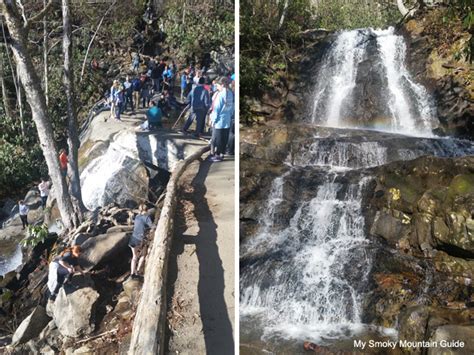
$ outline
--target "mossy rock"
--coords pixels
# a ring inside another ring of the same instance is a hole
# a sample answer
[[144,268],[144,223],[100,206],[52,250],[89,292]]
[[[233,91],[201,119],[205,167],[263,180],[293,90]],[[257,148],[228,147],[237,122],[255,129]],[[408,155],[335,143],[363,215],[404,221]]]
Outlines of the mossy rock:
[[448,193],[448,197],[453,198],[457,195],[461,195],[474,194],[474,174],[462,174],[454,177],[449,187]]

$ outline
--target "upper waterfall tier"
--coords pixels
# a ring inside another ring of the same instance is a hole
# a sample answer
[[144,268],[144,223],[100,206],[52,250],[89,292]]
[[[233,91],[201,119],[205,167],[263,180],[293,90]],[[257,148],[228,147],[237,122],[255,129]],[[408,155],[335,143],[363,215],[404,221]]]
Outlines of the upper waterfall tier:
[[327,53],[318,72],[311,104],[311,122],[331,127],[367,127],[410,135],[431,135],[432,129],[438,125],[433,104],[425,88],[414,80],[405,65],[406,47],[403,37],[395,34],[393,27],[386,30],[363,29],[341,32]]

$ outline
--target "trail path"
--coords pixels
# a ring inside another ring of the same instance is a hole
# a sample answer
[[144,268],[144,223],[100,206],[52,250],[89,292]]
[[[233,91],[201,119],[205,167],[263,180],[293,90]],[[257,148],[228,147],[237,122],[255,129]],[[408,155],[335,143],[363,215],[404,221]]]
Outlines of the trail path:
[[212,163],[207,160],[193,163],[186,171],[180,193],[178,209],[175,221],[175,233],[169,266],[168,299],[168,325],[170,329],[168,336],[169,343],[168,354],[214,354],[225,355],[234,353],[234,342],[233,333],[235,321],[234,316],[234,239],[234,160],[228,160],[218,163]]

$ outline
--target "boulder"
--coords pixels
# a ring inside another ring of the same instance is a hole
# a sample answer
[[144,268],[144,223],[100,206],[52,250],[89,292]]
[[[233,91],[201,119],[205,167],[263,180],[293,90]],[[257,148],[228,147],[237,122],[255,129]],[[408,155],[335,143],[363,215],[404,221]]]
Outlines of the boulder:
[[471,340],[474,339],[474,326],[472,325],[467,326],[457,325],[445,325],[437,328],[433,334],[430,340],[440,345],[438,348],[430,348],[428,351],[428,355],[461,354],[474,354],[474,342]]
[[388,241],[391,245],[395,245],[408,231],[407,225],[403,223],[403,221],[399,219],[394,217],[386,211],[377,211],[373,224],[370,231],[371,234],[376,235],[382,237]]
[[[55,348],[57,349],[61,348],[62,341],[62,337],[53,319],[47,325],[41,332],[38,337],[40,341],[44,343],[46,345],[45,347]],[[40,354],[44,354],[43,350]],[[48,304],[52,304],[50,301]]]
[[135,280],[131,278],[128,278],[123,284],[124,293],[128,299],[131,304],[135,304],[138,300],[139,295],[142,285],[143,282],[140,280]]
[[60,291],[54,304],[53,319],[61,335],[73,338],[89,334],[94,330],[95,305],[100,295],[94,290],[92,281],[90,277],[76,276],[72,279],[72,285],[65,285]]
[[99,264],[111,260],[128,246],[129,234],[128,232],[112,232],[110,233],[103,234],[87,239],[82,245],[82,253],[80,259],[81,266],[87,271],[92,269]]
[[148,176],[146,168],[141,161],[134,156],[114,145],[111,145],[105,154],[91,161],[81,174],[82,194],[85,206],[90,210],[105,206],[111,203],[116,203],[121,206],[126,206],[129,201],[143,200],[148,197]]
[[50,317],[46,313],[45,308],[41,306],[37,306],[29,316],[25,318],[15,332],[12,339],[12,345],[15,346],[19,344],[28,342],[28,341],[37,337],[50,321]]

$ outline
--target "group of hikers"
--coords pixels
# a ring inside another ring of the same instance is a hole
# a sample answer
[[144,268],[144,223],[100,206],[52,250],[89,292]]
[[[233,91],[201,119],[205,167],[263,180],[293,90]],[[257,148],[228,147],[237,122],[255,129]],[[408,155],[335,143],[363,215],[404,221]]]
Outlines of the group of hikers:
[[[181,71],[180,85],[181,93],[181,105],[174,97],[173,91],[176,69],[174,61],[169,64],[162,60],[149,59],[146,65],[148,69],[138,76],[134,77],[127,75],[124,82],[114,81],[108,97],[111,116],[120,121],[123,112],[129,108],[132,114],[138,109],[141,102],[143,108],[147,108],[147,119],[140,127],[145,130],[152,130],[162,126],[161,120],[166,106],[172,109],[177,109],[185,106],[189,111],[189,115],[182,128],[183,133],[188,134],[191,124],[196,121],[195,137],[201,138],[204,133],[207,116],[212,132],[212,136],[210,140],[211,150],[210,159],[215,162],[222,161],[225,153],[229,150],[230,143],[229,136],[233,135],[234,123],[234,107],[233,76],[222,76],[211,81],[207,75],[205,69],[195,69],[192,65]],[[80,244],[65,249],[56,257],[49,264],[48,285],[50,300],[54,301],[61,287],[71,281],[73,275],[77,272],[84,274],[84,270],[78,265],[82,251]],[[155,227],[145,204],[140,204],[134,220],[133,231],[128,244],[132,254],[130,273],[132,279],[141,278],[140,271],[143,267],[147,246],[145,237],[149,231]],[[43,177],[37,187],[41,198],[41,204],[44,210],[50,192],[51,182]],[[22,199],[18,204],[23,230],[28,226],[28,217],[29,207]],[[58,159],[62,176],[67,177],[68,160],[66,150],[61,148]],[[140,59],[137,54],[132,61],[132,69],[135,73],[139,73]]]
[[[49,299],[54,302],[61,287],[71,282],[73,276],[77,271],[84,276],[85,272],[80,265],[80,258],[83,251],[80,245],[74,245],[71,247],[65,248],[60,254],[53,259],[49,265],[48,280]],[[129,239],[128,245],[132,253],[130,279],[139,279],[143,278],[140,274],[145,260],[146,252],[146,236],[155,227],[149,214],[146,204],[140,204],[138,208],[138,213],[134,219],[134,225],[132,234]]]
[[162,117],[172,111],[189,110],[189,115],[181,129],[184,134],[188,134],[191,124],[195,121],[196,127],[193,137],[202,138],[206,127],[206,118],[209,117],[208,126],[212,133],[210,141],[211,147],[211,160],[216,162],[222,161],[226,151],[233,156],[234,150],[234,95],[233,91],[234,75],[222,76],[212,80],[206,68],[196,67],[192,64],[180,71],[180,102],[176,99],[174,91],[177,77],[177,66],[174,60],[168,62],[163,59],[146,57],[141,58],[139,54],[135,53],[132,58],[131,69],[135,75],[127,75],[122,83],[119,79],[115,79],[107,95],[107,101],[110,107],[110,117],[120,121],[123,113],[129,109],[132,116],[141,105],[143,109],[148,109],[146,113],[146,121],[139,126],[141,130],[152,130],[162,127]]

